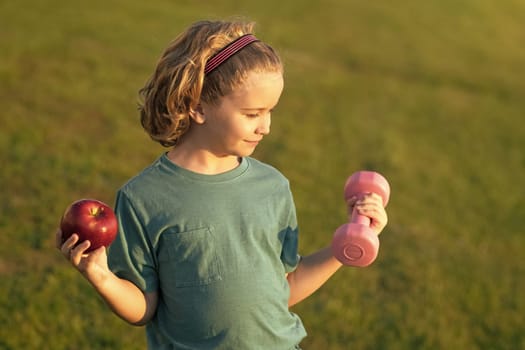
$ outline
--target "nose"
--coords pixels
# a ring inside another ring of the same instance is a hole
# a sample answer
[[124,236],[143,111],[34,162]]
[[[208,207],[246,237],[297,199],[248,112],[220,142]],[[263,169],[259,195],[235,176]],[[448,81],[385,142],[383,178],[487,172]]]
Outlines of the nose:
[[267,135],[270,133],[271,117],[271,113],[264,114],[266,115],[261,116],[259,124],[256,130],[256,133],[262,135]]

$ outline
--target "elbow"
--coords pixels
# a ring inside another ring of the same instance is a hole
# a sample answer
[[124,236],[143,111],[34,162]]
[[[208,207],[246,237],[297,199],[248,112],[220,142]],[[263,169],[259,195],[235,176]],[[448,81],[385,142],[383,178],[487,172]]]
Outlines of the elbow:
[[132,326],[141,327],[147,325],[154,317],[156,313],[157,309],[157,303],[158,301],[156,293],[146,293],[145,295],[146,303],[146,307],[145,311],[142,315],[137,321],[137,319],[133,320],[129,319],[125,320]]
[[147,325],[154,317],[156,313],[156,307],[155,309],[151,309],[146,312],[142,318],[137,321],[128,321],[128,323],[134,326],[141,327]]
[[144,326],[148,323],[149,323],[150,320],[146,320],[142,319],[136,322],[128,322],[129,324],[133,326],[140,327]]
[[135,321],[131,320],[125,320],[127,323],[133,326],[140,327],[147,325],[152,319],[154,315],[154,313],[148,314],[150,313],[146,313],[143,317],[138,320]]
[[116,314],[121,317],[120,318],[128,324],[132,326],[140,327],[144,326],[150,322],[152,318],[152,316],[149,316],[145,314],[143,317],[137,320],[136,318],[131,318]]
[[139,327],[144,326],[150,322],[156,314],[158,303],[158,292],[150,292],[148,293],[144,293],[145,302],[146,306],[145,310],[141,318],[135,321],[128,320],[128,324]]

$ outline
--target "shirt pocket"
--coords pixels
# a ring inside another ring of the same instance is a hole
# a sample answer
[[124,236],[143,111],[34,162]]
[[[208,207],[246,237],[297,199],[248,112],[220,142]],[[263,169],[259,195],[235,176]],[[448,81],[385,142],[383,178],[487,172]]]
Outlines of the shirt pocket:
[[162,244],[159,252],[160,274],[161,283],[167,283],[178,288],[206,285],[222,279],[220,262],[218,258],[214,234],[210,228],[200,228],[182,232],[166,232],[162,238]]

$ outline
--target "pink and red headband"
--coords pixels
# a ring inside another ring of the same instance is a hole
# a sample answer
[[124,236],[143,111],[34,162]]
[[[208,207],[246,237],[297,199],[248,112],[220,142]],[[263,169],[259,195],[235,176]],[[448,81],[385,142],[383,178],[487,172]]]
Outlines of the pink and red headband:
[[250,34],[246,34],[236,39],[232,42],[223,48],[216,54],[208,60],[205,66],[205,75],[210,73],[227,60],[232,56],[241,50],[248,45],[254,42],[259,41],[254,35]]

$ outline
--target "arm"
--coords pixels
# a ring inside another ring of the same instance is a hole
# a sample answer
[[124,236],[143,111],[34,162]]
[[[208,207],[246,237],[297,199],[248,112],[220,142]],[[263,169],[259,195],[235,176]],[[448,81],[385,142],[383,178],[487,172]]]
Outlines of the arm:
[[[308,297],[323,285],[342,265],[333,255],[330,246],[301,259],[295,271],[286,275],[290,288],[290,295],[288,305],[293,306]],[[376,194],[371,193],[364,196],[360,199],[352,198],[347,203],[350,214],[354,207],[358,210],[359,214],[367,216],[371,219],[371,223],[370,227],[379,235],[387,223],[388,219],[380,196]]]
[[330,246],[317,252],[302,258],[299,264],[295,270],[287,275],[287,279],[290,287],[290,296],[288,304],[289,306],[293,306],[309,296],[325,283],[342,265],[337,259],[333,257]]
[[114,313],[124,320],[133,325],[140,326],[145,325],[153,316],[157,307],[158,297],[157,292],[143,293],[138,287],[128,280],[122,279],[110,272],[102,285],[94,285],[94,287]]
[[56,236],[57,247],[62,253],[92,285],[101,296],[113,312],[118,316],[129,323],[135,325],[144,325],[152,318],[156,310],[158,301],[158,296],[157,292],[145,293],[140,290],[136,285],[129,281],[118,277],[109,270],[107,263],[107,257],[105,248],[101,247],[89,253],[85,253],[85,250],[89,248],[90,242],[86,240],[75,247],[78,240],[78,236],[74,234],[61,245],[61,238],[62,232],[58,230]]

